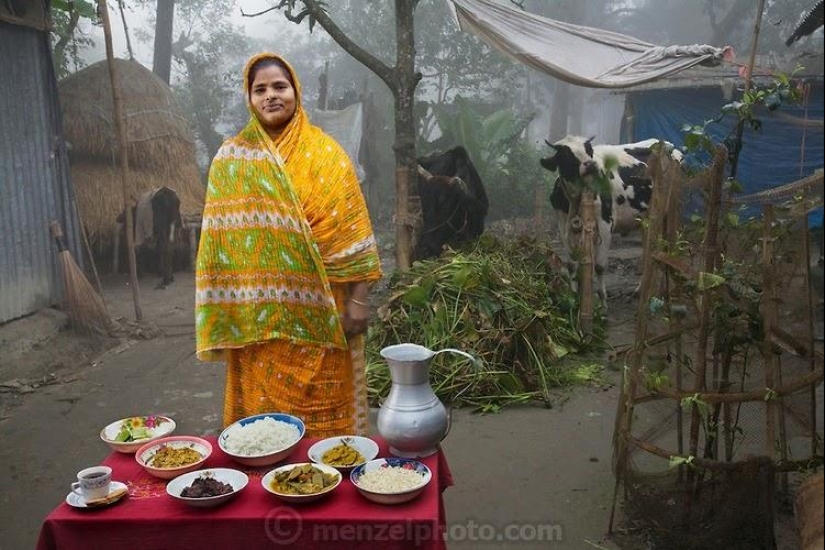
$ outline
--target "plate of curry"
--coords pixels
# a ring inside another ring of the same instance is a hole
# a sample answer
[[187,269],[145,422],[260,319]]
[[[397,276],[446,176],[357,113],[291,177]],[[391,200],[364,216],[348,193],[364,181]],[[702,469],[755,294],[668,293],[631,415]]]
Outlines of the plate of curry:
[[136,452],[135,459],[148,473],[163,479],[171,479],[183,474],[197,470],[212,453],[212,445],[204,439],[192,436],[172,436],[156,440],[142,447]]
[[377,457],[379,450],[378,444],[373,440],[367,437],[351,435],[347,435],[323,439],[313,444],[308,450],[308,456],[311,461],[317,464],[322,464],[333,467],[341,471],[348,471]]
[[279,467],[267,473],[261,480],[263,488],[270,493],[287,502],[298,503],[313,502],[328,495],[341,483],[342,475],[338,470],[324,464],[306,463],[295,463]]

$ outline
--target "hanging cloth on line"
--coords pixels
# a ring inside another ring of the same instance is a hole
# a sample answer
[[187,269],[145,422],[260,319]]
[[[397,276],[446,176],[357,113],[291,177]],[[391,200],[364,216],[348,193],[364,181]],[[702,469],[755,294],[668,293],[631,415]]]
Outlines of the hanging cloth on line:
[[593,88],[625,88],[656,80],[700,64],[709,66],[718,65],[723,60],[732,60],[734,51],[729,47],[719,48],[708,45],[657,46],[620,33],[553,20],[500,4],[492,0],[447,0],[461,30],[472,32],[490,45],[530,67],[575,85]]

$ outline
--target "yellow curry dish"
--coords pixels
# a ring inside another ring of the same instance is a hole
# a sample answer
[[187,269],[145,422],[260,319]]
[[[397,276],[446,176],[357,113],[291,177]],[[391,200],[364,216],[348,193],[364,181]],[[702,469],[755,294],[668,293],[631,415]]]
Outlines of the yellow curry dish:
[[349,467],[358,465],[366,461],[365,457],[355,448],[342,441],[341,444],[331,448],[322,455],[321,460],[324,464],[335,467]]
[[194,449],[186,447],[177,448],[166,445],[160,448],[152,457],[148,462],[148,465],[154,468],[177,468],[198,462],[204,456]]

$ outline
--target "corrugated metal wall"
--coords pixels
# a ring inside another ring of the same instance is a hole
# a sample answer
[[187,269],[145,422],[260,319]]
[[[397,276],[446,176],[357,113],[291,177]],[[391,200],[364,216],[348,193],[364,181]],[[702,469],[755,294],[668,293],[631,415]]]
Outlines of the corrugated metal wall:
[[68,162],[61,127],[57,88],[51,61],[48,35],[41,31],[0,21],[0,149],[0,324],[60,303],[63,293],[56,248],[49,231],[49,223],[56,219],[62,224],[73,256],[80,263],[77,215],[68,178]]

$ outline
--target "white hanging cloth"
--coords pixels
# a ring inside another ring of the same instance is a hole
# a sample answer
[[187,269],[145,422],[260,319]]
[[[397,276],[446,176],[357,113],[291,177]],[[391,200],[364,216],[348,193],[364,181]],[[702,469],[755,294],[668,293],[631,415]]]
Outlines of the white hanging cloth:
[[357,176],[360,181],[364,180],[365,172],[359,161],[359,156],[363,130],[363,110],[362,103],[358,102],[341,110],[316,110],[311,113],[311,122],[319,126],[339,142],[350,158],[356,170]]
[[708,45],[658,46],[619,33],[552,20],[489,0],[447,0],[462,31],[471,31],[492,46],[530,67],[575,85],[593,88],[625,88],[656,80],[700,64],[712,66],[733,58],[731,47],[719,48]]

